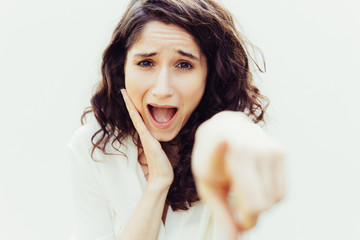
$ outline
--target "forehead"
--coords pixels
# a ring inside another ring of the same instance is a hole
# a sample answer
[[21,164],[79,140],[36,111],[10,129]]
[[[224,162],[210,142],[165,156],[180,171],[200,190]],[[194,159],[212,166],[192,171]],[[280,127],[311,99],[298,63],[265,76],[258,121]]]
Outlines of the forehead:
[[182,46],[188,48],[192,50],[201,51],[194,37],[184,29],[177,25],[173,24],[168,24],[158,21],[152,21],[147,23],[146,23],[144,27],[135,42],[133,47],[140,47],[142,46],[149,47],[166,44],[176,46]]

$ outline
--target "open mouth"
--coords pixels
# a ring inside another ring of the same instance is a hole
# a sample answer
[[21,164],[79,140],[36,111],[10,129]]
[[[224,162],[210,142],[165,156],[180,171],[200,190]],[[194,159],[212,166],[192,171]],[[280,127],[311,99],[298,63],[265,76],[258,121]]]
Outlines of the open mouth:
[[150,113],[152,117],[156,122],[160,124],[164,124],[168,123],[173,119],[176,114],[178,109],[176,107],[172,107],[162,106],[161,107],[152,105],[148,105],[148,108]]

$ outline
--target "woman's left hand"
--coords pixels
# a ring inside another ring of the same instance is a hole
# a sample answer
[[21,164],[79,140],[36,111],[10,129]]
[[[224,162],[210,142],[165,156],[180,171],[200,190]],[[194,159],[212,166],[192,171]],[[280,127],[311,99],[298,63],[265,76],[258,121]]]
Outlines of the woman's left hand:
[[[216,115],[201,125],[196,133],[192,162],[192,167],[198,192],[201,199],[206,202],[213,211],[215,216],[222,225],[225,231],[231,239],[237,239],[238,234],[255,226],[258,216],[263,212],[269,209],[283,198],[285,193],[285,187],[283,151],[279,144],[273,140],[257,125],[250,121],[244,113],[225,111]],[[233,205],[228,201],[230,196],[234,197]]]

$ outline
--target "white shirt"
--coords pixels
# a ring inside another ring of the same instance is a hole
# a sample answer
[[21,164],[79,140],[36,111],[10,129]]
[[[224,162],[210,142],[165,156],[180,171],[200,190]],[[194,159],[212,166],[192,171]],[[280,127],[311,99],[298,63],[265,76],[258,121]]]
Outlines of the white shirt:
[[[90,123],[79,128],[72,137],[68,145],[69,149],[71,171],[72,175],[75,218],[73,235],[71,240],[117,240],[129,221],[136,208],[147,182],[137,158],[138,158],[137,146],[132,142],[131,136],[127,138],[120,147],[120,151],[124,153],[126,157],[113,149],[110,145],[106,147],[106,151],[116,155],[107,155],[98,150],[94,152],[95,162],[91,157],[92,144],[91,139],[94,133],[100,128],[95,120]],[[201,202],[197,202],[189,210],[183,211],[173,211],[169,206],[165,224],[161,223],[158,234],[157,240],[178,240],[183,239],[206,240],[219,240],[228,239],[212,216],[209,210],[205,204]]]

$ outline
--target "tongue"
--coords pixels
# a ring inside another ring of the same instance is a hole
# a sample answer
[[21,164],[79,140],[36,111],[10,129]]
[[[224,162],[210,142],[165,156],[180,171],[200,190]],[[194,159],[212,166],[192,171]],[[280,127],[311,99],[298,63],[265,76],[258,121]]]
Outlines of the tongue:
[[176,109],[172,108],[159,108],[153,107],[152,110],[152,114],[155,120],[160,123],[165,123],[169,121],[174,116]]

